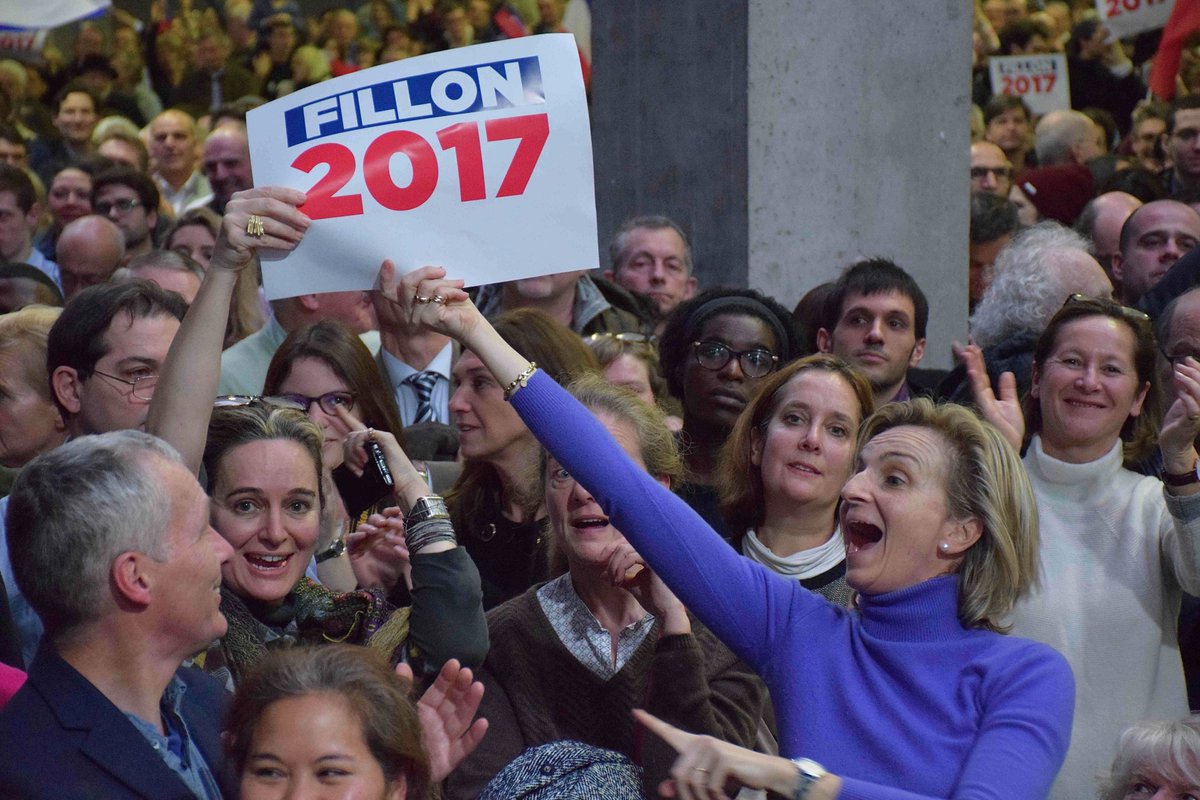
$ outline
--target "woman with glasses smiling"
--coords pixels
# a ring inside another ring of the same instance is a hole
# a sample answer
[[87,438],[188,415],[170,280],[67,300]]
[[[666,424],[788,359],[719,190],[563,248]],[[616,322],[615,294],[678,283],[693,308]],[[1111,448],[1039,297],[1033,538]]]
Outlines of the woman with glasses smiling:
[[[1041,586],[1018,603],[1011,617],[1013,633],[1050,644],[1066,656],[1076,675],[1076,710],[1070,750],[1052,796],[1060,799],[1093,796],[1095,776],[1102,772],[1123,727],[1143,718],[1178,718],[1189,712],[1176,633],[1182,592],[1200,593],[1200,486],[1194,442],[1200,432],[1200,366],[1192,358],[1177,362],[1171,375],[1177,395],[1159,426],[1156,345],[1147,315],[1109,301],[1073,295],[1051,320],[1035,346],[1031,388],[1022,414],[1009,373],[1002,377],[999,400],[993,394],[979,350],[968,347],[968,368],[982,412],[1019,448],[1028,425],[1030,435],[1024,464],[1036,496],[1041,529]],[[1127,467],[1144,459],[1157,440],[1164,459],[1163,480],[1136,474]]]
[[680,436],[687,476],[676,492],[728,541],[734,537],[718,510],[719,452],[759,383],[773,371],[803,353],[802,339],[787,309],[754,290],[713,287],[677,307],[668,320],[659,341],[659,354],[669,390],[683,405],[683,424]]

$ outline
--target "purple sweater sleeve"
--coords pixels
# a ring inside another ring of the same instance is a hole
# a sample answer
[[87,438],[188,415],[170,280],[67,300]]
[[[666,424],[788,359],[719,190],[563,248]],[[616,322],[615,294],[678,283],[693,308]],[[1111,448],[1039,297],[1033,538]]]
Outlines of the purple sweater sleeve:
[[737,554],[692,509],[631,460],[595,417],[551,378],[538,371],[525,388],[513,395],[513,405],[539,441],[595,498],[621,532],[692,613],[760,674],[766,669],[779,638],[803,616],[827,605],[798,585]]

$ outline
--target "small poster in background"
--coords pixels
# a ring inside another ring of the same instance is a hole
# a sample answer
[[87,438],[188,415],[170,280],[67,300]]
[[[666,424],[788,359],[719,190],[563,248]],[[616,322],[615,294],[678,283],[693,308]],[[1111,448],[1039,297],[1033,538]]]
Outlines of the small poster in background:
[[993,57],[989,58],[989,70],[993,94],[1016,95],[1021,97],[1033,113],[1038,115],[1055,110],[1070,109],[1070,92],[1065,55],[1060,54]]

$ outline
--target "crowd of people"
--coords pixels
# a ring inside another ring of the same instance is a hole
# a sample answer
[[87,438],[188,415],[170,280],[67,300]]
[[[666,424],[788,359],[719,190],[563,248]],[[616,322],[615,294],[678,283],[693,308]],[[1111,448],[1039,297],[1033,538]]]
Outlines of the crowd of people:
[[[374,289],[263,299],[258,252],[296,249],[312,225],[299,190],[252,184],[245,111],[315,81],[430,51],[569,27],[573,2],[377,0],[307,18],[293,0],[198,1],[81,24],[70,58],[48,49],[39,65],[0,62],[0,797],[316,797],[326,790],[363,798],[721,797],[752,789],[795,798],[1148,798],[1200,796],[1200,569],[1200,93],[1199,56],[1185,48],[1175,98],[1144,99],[1153,35],[1118,42],[1084,1],[982,0],[976,4],[969,192],[971,337],[953,370],[922,369],[930,307],[919,281],[887,255],[857,261],[799,299],[698,282],[687,230],[639,208],[611,235],[606,266],[465,289],[451,264],[403,273],[384,259]],[[990,92],[990,56],[1065,52],[1074,106],[1034,117],[1020,98]]]

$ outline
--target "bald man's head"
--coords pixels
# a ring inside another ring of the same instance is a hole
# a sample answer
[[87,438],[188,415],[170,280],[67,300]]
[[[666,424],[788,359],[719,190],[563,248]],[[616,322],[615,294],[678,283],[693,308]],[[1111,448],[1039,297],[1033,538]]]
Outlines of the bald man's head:
[[1091,252],[1107,272],[1111,273],[1111,264],[1113,256],[1119,252],[1121,231],[1124,224],[1131,214],[1143,204],[1141,200],[1130,194],[1123,192],[1110,192],[1099,195],[1087,203],[1076,224],[1076,230],[1092,241]]
[[89,214],[66,225],[58,238],[56,252],[62,280],[65,298],[69,300],[82,289],[107,281],[123,260],[125,252],[123,233],[109,218]]

